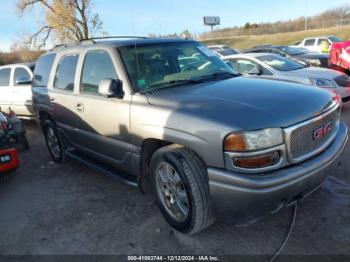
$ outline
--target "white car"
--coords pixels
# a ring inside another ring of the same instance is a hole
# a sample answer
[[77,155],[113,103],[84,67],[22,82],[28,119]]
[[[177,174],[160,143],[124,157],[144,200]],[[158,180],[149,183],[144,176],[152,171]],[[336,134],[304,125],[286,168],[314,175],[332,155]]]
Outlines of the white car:
[[0,66],[0,103],[1,111],[5,112],[9,112],[9,109],[13,110],[19,117],[24,118],[31,118],[33,110],[32,105],[32,97],[31,84],[33,77],[33,72],[35,67],[35,63],[28,63],[26,64],[17,64],[2,66]]
[[310,51],[321,53],[322,53],[322,44],[325,40],[327,42],[329,46],[329,50],[326,51],[330,51],[330,46],[331,48],[332,43],[337,42],[342,42],[343,40],[335,36],[318,36],[320,37],[315,37],[305,38],[303,41],[295,43],[293,46],[294,47],[305,48],[309,50]]
[[234,55],[223,59],[231,64],[237,72],[245,76],[253,76],[261,78],[287,81],[310,85],[334,91],[340,95],[343,101],[347,101],[350,100],[350,79],[348,75],[334,70],[316,67],[307,67],[304,65],[299,63],[294,60],[277,55],[268,53],[249,53],[245,54]]
[[226,45],[212,45],[207,47],[214,52],[221,58],[232,55],[238,54],[241,52],[238,49],[232,48]]

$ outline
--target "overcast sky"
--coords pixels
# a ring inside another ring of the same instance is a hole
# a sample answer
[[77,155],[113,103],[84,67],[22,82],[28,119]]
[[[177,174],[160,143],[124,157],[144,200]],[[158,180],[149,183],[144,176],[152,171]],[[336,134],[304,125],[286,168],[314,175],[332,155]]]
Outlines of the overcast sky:
[[[175,33],[188,29],[192,32],[199,33],[210,29],[203,26],[203,16],[210,15],[221,17],[221,27],[229,27],[237,25],[243,25],[247,22],[254,23],[293,19],[307,14],[312,15],[319,13],[329,8],[341,5],[345,3],[350,3],[350,0],[214,0],[108,0],[91,0],[94,4],[94,11],[98,13],[103,21],[104,25],[104,30],[110,35],[146,35],[150,33],[162,34]],[[7,51],[10,45],[24,34],[30,32],[34,32],[39,26],[42,14],[36,11],[26,13],[22,18],[18,17],[15,4],[18,1],[12,0],[0,0],[0,50]]]

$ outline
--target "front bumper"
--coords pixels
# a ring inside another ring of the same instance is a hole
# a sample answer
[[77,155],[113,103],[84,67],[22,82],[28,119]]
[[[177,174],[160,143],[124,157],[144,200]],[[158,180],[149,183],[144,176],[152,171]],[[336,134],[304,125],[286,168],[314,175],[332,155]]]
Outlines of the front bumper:
[[326,177],[331,173],[333,168],[337,166],[336,160],[345,148],[348,140],[348,130],[345,124],[341,123],[339,129],[337,136],[334,141],[325,151],[313,158],[305,161],[299,164],[263,174],[255,175],[240,174],[217,168],[208,168],[209,182],[212,202],[218,219],[229,223],[240,224],[248,223],[275,212],[299,198],[305,197],[319,187]]

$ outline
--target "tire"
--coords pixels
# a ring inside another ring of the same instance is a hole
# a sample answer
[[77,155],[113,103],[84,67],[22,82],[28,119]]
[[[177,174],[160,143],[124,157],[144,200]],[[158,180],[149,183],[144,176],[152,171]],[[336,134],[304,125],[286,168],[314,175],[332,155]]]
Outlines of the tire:
[[183,233],[192,234],[198,233],[211,225],[215,220],[210,198],[209,183],[206,166],[196,154],[190,150],[178,145],[171,145],[159,149],[154,154],[151,160],[150,168],[151,172],[151,178],[153,190],[157,198],[159,207],[163,215],[167,221],[174,229]]
[[51,156],[53,161],[57,163],[64,163],[66,158],[65,151],[65,147],[57,132],[57,128],[54,122],[50,120],[46,120],[44,124],[44,134],[48,150]]

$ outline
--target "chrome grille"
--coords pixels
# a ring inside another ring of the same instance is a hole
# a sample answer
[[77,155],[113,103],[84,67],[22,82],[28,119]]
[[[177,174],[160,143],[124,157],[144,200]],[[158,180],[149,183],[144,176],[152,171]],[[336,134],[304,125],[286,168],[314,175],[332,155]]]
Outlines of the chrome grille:
[[[287,144],[290,162],[294,163],[299,162],[311,157],[324,150],[334,139],[338,129],[339,123],[339,112],[338,108],[336,108],[322,115],[311,120],[291,128],[287,129],[286,133],[287,139]],[[327,125],[331,125],[331,129],[328,133],[317,139],[315,139],[315,131]]]

